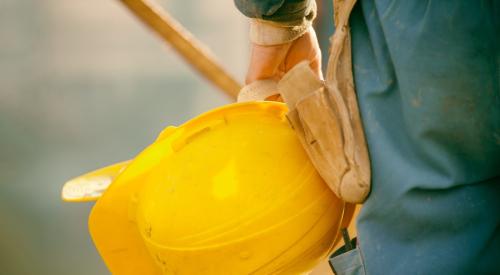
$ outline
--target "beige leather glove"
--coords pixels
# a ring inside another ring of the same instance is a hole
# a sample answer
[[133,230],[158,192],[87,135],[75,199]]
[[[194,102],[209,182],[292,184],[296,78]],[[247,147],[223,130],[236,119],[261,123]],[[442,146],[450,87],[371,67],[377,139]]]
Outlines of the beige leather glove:
[[316,73],[318,77],[322,78],[321,67],[321,51],[317,39],[316,34],[312,28],[309,28],[303,35],[292,41],[274,45],[262,45],[252,41],[250,62],[248,72],[246,78],[246,84],[252,83],[253,81],[270,78],[278,80],[287,72],[297,64],[305,60],[309,61],[312,70]]
[[295,28],[279,26],[271,22],[253,19],[251,25],[251,29],[250,33],[251,41],[251,53],[248,71],[246,77],[246,85],[241,91],[237,101],[268,100],[281,100],[278,96],[271,97],[277,93],[275,82],[279,81],[283,75],[297,64],[303,61],[308,61],[311,68],[319,78],[323,78],[321,70],[321,53],[315,31],[309,24],[305,28],[302,26]]

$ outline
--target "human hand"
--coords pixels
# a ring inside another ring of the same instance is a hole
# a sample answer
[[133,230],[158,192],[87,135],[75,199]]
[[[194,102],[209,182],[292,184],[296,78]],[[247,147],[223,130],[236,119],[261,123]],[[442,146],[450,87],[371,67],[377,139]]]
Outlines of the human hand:
[[250,63],[245,82],[249,84],[257,80],[268,79],[273,79],[277,81],[287,72],[297,64],[305,60],[309,60],[311,68],[317,75],[321,79],[323,79],[321,68],[321,53],[315,31],[311,28],[305,34],[293,41],[284,44],[265,46],[252,43],[251,52]]

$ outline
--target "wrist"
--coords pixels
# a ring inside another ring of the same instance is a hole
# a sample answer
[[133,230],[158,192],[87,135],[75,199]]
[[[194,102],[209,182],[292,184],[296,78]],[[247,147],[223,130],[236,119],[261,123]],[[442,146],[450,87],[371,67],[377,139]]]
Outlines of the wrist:
[[250,38],[251,42],[258,45],[267,46],[285,44],[293,41],[300,37],[309,30],[312,26],[312,21],[305,21],[299,25],[290,26],[284,25],[270,21],[263,20],[257,19],[251,19],[250,26]]

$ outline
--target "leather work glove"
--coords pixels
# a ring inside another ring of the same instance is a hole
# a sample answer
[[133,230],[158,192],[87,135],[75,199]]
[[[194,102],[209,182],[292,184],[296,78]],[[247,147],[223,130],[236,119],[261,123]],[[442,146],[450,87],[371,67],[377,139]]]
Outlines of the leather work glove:
[[249,67],[246,79],[246,85],[258,80],[265,79],[271,79],[278,80],[289,70],[295,65],[304,60],[311,61],[311,67],[318,76],[322,78],[321,67],[321,54],[316,35],[312,27],[312,23],[316,16],[317,8],[315,0],[275,1],[267,0],[234,0],[235,6],[246,16],[250,19],[250,28],[251,54]]
[[250,31],[251,51],[250,60],[245,82],[247,85],[241,91],[237,101],[270,100],[279,100],[276,83],[286,73],[297,64],[303,61],[308,61],[312,70],[319,78],[323,79],[321,68],[321,53],[315,32],[311,25],[316,15],[316,1],[307,0],[291,1],[257,1],[235,0],[235,4],[241,12],[250,18]]
[[257,80],[266,79],[273,79],[277,81],[287,72],[297,64],[305,60],[309,60],[311,68],[317,75],[321,79],[323,79],[321,68],[321,52],[314,29],[311,27],[303,35],[292,41],[276,45],[262,45],[252,42],[251,47],[250,63],[246,77],[245,83],[249,84]]
[[[282,77],[286,73],[297,64],[303,61],[309,62],[311,68],[318,78],[323,79],[321,68],[321,52],[314,29],[310,26],[304,33],[290,41],[278,44],[270,44],[263,45],[257,42],[253,39],[251,46],[250,62],[245,82],[247,86],[242,89],[237,101],[269,100],[282,101],[280,95],[278,94],[276,84]],[[264,37],[273,32],[260,32]]]

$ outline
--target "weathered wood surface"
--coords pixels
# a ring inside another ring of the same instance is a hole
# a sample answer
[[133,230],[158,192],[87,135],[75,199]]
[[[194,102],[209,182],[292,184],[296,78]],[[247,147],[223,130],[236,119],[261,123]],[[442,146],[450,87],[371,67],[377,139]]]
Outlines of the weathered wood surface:
[[202,75],[212,82],[216,86],[233,98],[236,98],[242,86],[227,72],[223,69],[214,56],[206,47],[185,29],[172,17],[164,10],[160,7],[146,0],[119,0],[145,24],[166,41],[191,65]]

